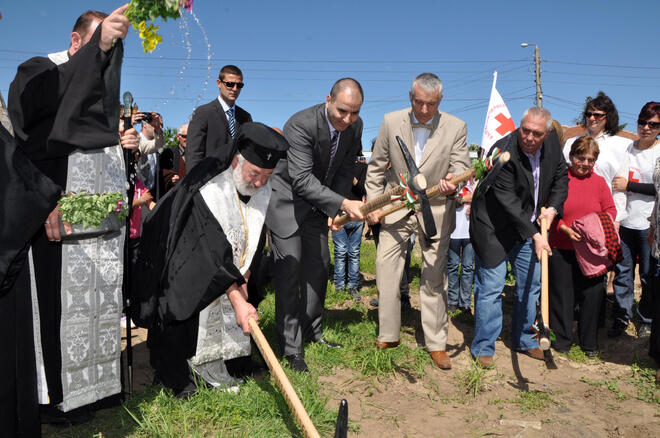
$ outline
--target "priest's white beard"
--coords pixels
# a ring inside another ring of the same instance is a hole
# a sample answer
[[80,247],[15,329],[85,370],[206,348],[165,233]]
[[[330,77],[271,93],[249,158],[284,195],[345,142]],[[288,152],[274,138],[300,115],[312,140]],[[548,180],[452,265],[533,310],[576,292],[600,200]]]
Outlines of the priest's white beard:
[[242,169],[245,162],[245,158],[242,155],[238,154],[238,164],[233,170],[232,176],[237,190],[241,195],[246,196],[253,196],[257,192],[259,188],[254,185],[253,183],[245,181],[242,174]]

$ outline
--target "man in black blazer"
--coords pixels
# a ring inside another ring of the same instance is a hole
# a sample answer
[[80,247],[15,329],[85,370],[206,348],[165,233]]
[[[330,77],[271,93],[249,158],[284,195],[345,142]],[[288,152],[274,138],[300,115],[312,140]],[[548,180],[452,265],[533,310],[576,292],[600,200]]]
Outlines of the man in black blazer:
[[355,79],[344,78],[335,83],[325,103],[313,106],[295,114],[285,124],[283,134],[290,145],[286,160],[280,160],[271,179],[273,190],[265,222],[271,232],[275,266],[276,304],[276,322],[282,354],[287,358],[292,369],[308,372],[303,355],[303,341],[319,342],[332,347],[341,346],[322,339],[321,326],[329,268],[328,227],[334,231],[340,230],[330,222],[342,209],[354,220],[364,220],[360,211],[362,201],[346,199],[352,186],[356,156],[361,149],[362,122],[358,115],[363,99],[362,87]]
[[[548,227],[556,216],[561,216],[568,189],[567,169],[558,138],[551,130],[552,115],[546,110],[541,108],[529,108],[523,115],[520,128],[497,142],[492,149],[508,150],[511,155],[510,160],[496,174],[488,175],[477,188],[473,197],[470,221],[470,239],[476,253],[475,308],[475,333],[470,352],[483,367],[492,367],[496,340],[501,332],[502,321],[501,293],[504,286],[508,260],[511,264],[516,280],[511,343],[512,349],[542,360],[543,354],[531,328],[536,319],[536,305],[540,292],[540,258],[543,249],[551,253],[548,243],[540,234],[539,227],[542,215],[546,218]],[[542,214],[540,208],[545,206],[547,210]]]
[[235,103],[244,85],[242,71],[234,65],[225,65],[220,71],[217,83],[219,90],[219,98],[197,108],[194,113],[188,129],[186,157],[186,166],[188,172],[205,157],[214,154],[225,152],[229,153],[230,148],[226,145],[231,142],[236,131],[241,124],[252,121],[251,115]]

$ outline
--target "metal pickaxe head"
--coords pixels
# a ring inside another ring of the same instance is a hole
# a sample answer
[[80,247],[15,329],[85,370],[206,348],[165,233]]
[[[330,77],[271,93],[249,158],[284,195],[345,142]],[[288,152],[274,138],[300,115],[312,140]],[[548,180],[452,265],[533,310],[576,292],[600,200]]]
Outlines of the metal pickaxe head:
[[434,237],[437,232],[430,205],[426,192],[427,185],[424,177],[419,171],[415,162],[403,140],[398,136],[395,137],[399,145],[406,163],[410,177],[410,180],[408,184],[413,194],[417,196],[419,200],[426,234],[428,238]]

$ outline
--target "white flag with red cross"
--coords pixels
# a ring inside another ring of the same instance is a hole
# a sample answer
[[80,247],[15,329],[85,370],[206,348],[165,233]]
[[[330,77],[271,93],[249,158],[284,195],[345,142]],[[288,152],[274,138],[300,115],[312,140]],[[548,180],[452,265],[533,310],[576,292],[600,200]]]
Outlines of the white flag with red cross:
[[487,153],[491,147],[495,142],[516,129],[515,124],[505,103],[496,88],[497,72],[494,72],[494,76],[490,99],[484,129],[481,146]]

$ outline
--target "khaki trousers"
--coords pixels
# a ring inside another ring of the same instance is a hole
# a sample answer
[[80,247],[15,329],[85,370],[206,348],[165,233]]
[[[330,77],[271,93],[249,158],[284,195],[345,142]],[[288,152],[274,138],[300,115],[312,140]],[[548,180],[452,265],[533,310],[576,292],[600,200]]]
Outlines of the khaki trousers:
[[378,340],[382,342],[394,342],[400,340],[401,306],[399,287],[402,276],[408,239],[411,234],[416,234],[422,250],[422,268],[420,282],[421,317],[426,346],[429,351],[446,350],[448,331],[446,265],[450,233],[440,233],[440,237],[429,242],[416,218],[412,215],[393,224],[383,224],[380,232],[376,266],[376,280],[379,293],[379,333]]

